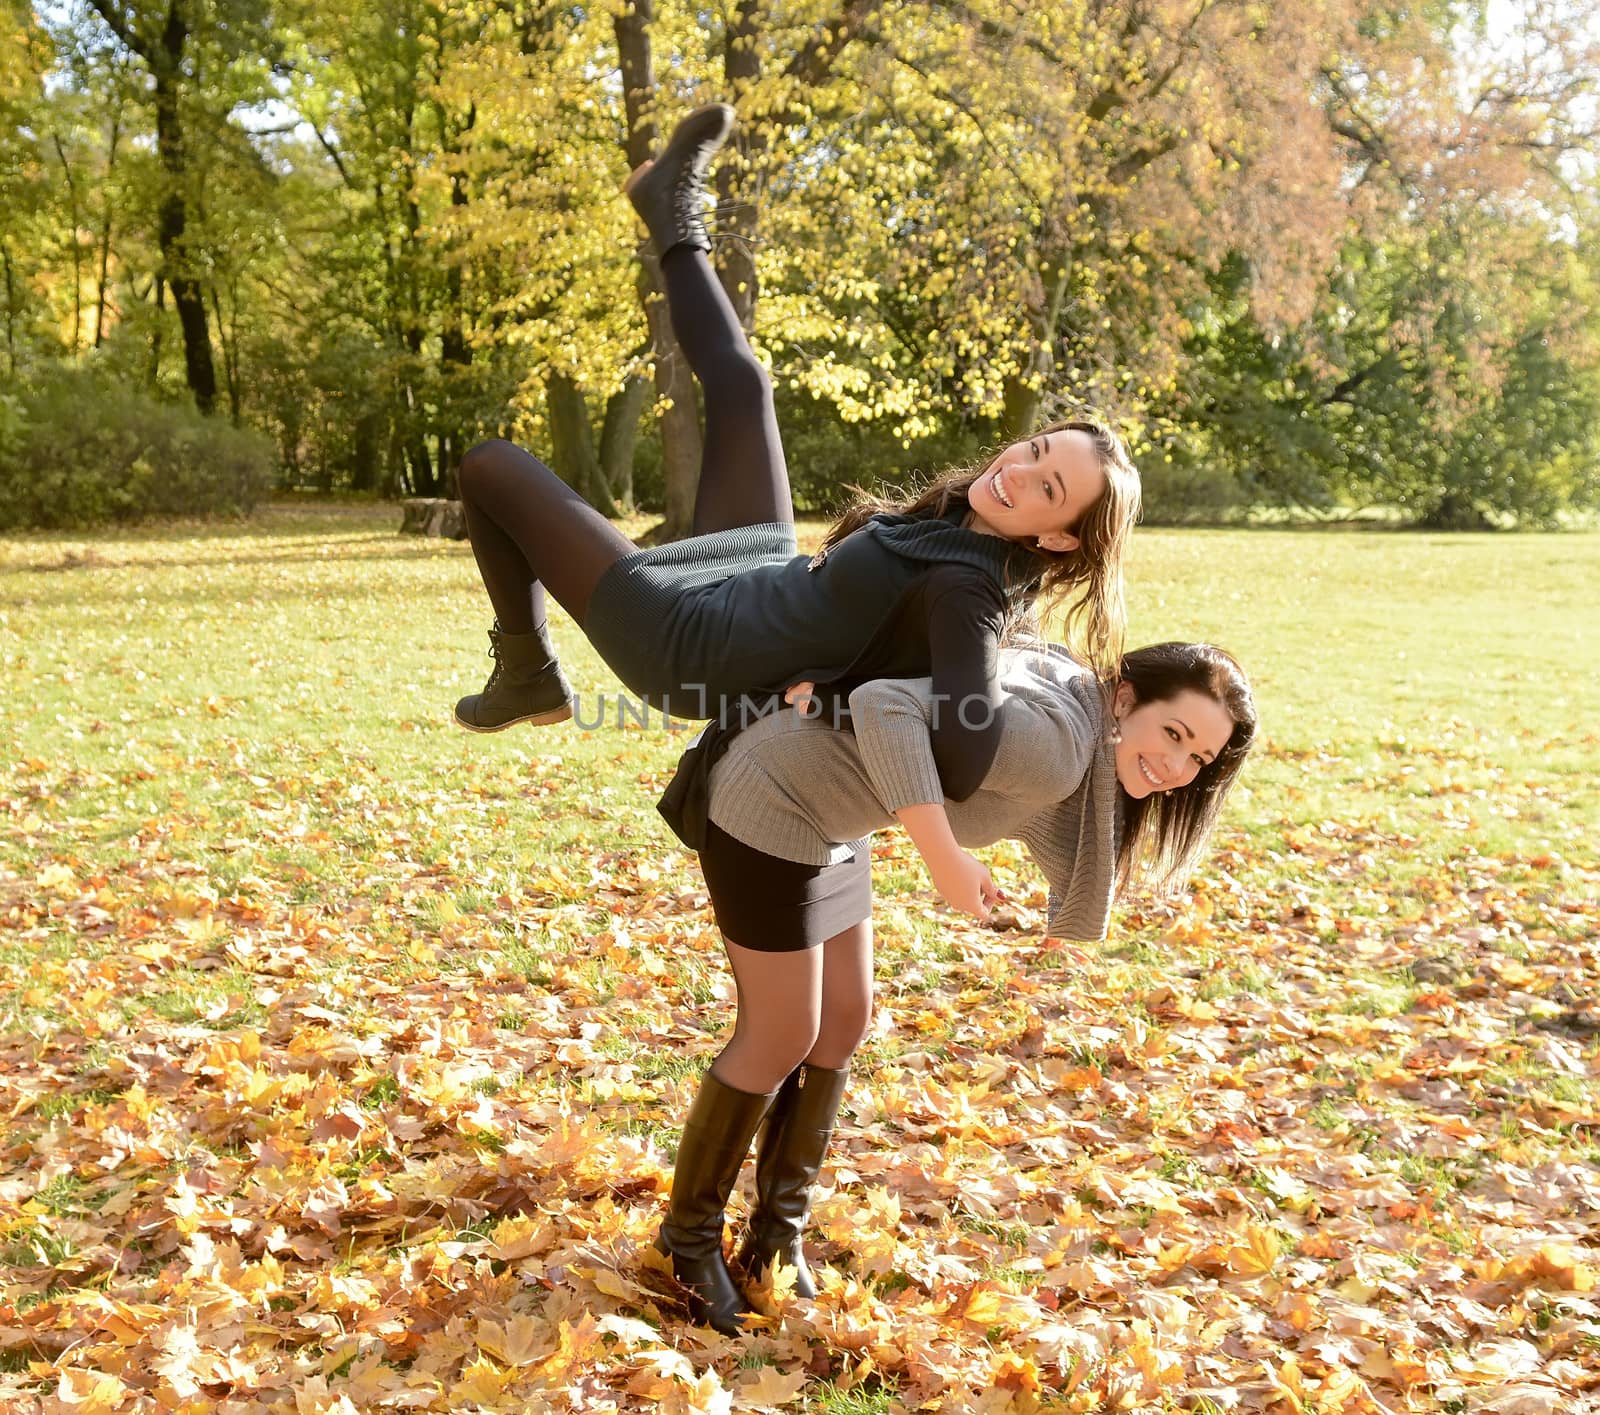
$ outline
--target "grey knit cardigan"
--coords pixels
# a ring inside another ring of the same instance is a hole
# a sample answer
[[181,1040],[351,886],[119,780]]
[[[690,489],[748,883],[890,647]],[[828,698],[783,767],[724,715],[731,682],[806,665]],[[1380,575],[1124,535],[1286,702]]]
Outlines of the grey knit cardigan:
[[959,711],[961,704],[933,704],[931,679],[872,681],[849,695],[854,735],[786,709],[743,729],[711,770],[710,817],[722,830],[751,847],[784,859],[817,866],[844,859],[874,831],[894,823],[894,812],[904,806],[944,801],[957,841],[970,848],[1008,838],[1021,840],[1050,885],[1048,930],[1052,937],[1092,941],[1105,936],[1114,889],[1121,803],[1102,692],[1092,674],[1055,646],[1041,643],[1001,654],[1001,741],[993,764],[979,789],[963,802],[944,800],[928,737],[935,711]]

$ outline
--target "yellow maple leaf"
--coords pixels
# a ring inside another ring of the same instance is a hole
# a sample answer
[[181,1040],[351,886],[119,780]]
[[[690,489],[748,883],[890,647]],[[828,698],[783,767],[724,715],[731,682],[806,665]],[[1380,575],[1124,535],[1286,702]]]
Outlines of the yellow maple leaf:
[[502,1261],[512,1261],[542,1253],[550,1246],[548,1227],[542,1219],[530,1216],[516,1216],[502,1220],[493,1231],[487,1257]]
[[1336,1411],[1342,1409],[1346,1403],[1362,1391],[1362,1384],[1353,1371],[1339,1366],[1323,1378],[1318,1394],[1319,1410]]
[[853,1366],[847,1366],[844,1372],[835,1381],[835,1387],[842,1392],[847,1392],[863,1382],[876,1371],[877,1367],[871,1356],[867,1355]]
[[804,1371],[786,1373],[773,1366],[762,1366],[752,1379],[745,1379],[732,1389],[733,1407],[740,1410],[773,1408],[785,1405],[797,1398],[805,1386],[807,1378]]
[[1547,1278],[1565,1290],[1575,1292],[1590,1292],[1596,1287],[1596,1276],[1594,1270],[1579,1261],[1570,1248],[1552,1243],[1541,1246],[1532,1267],[1533,1273],[1540,1277]]
[[1288,1404],[1289,1408],[1298,1415],[1305,1410],[1307,1392],[1295,1356],[1291,1355],[1275,1370],[1268,1362],[1263,1362],[1263,1370],[1278,1399]]
[[1242,1241],[1226,1250],[1226,1261],[1231,1269],[1242,1276],[1253,1278],[1266,1274],[1276,1266],[1280,1253],[1280,1241],[1276,1232],[1268,1226],[1251,1223],[1245,1225]]
[[1181,1241],[1176,1241],[1161,1248],[1155,1256],[1158,1264],[1166,1273],[1174,1272],[1188,1263],[1195,1251],[1194,1244]]
[[481,1350],[510,1366],[530,1364],[550,1355],[551,1346],[547,1324],[530,1316],[516,1315],[503,1325],[488,1321],[480,1322],[477,1334],[477,1344]]
[[595,1287],[602,1293],[619,1299],[630,1300],[638,1296],[638,1287],[611,1269],[601,1267],[590,1270],[589,1275]]
[[58,863],[47,867],[37,876],[35,882],[39,888],[58,894],[77,893],[76,879],[71,868],[63,864]]
[[1304,1332],[1325,1320],[1321,1310],[1311,1296],[1302,1292],[1284,1293],[1275,1307],[1275,1314],[1286,1319],[1294,1330]]
[[687,1415],[725,1415],[732,1410],[732,1394],[714,1370],[707,1370],[699,1380],[688,1384],[687,1388],[673,1393],[678,1399],[667,1401],[667,1409]]
[[471,1404],[490,1404],[496,1401],[513,1378],[513,1372],[502,1370],[482,1356],[480,1356],[462,1369],[460,1378],[449,1392],[451,1408],[458,1408]]
[[993,1286],[979,1283],[974,1286],[961,1313],[964,1319],[986,1327],[995,1324],[1000,1314],[1002,1292]]
[[1036,1395],[1042,1388],[1041,1372],[1033,1359],[1008,1352],[995,1354],[991,1362],[990,1379],[995,1387]]

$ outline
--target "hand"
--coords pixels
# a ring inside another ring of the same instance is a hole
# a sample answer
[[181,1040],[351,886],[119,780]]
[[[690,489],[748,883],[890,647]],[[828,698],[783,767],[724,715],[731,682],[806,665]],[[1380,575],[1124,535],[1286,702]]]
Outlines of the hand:
[[995,884],[983,863],[965,851],[957,850],[928,864],[934,885],[948,904],[987,922],[992,905],[1005,897]]
[[785,692],[784,700],[787,705],[796,706],[803,717],[812,713],[812,705],[815,701],[815,681],[801,681],[790,686]]

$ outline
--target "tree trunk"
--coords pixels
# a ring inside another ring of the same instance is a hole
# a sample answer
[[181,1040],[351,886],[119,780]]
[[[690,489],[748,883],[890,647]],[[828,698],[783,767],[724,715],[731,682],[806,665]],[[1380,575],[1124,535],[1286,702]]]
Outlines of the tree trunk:
[[1050,384],[1055,370],[1054,343],[1056,329],[1067,289],[1070,265],[1066,256],[1041,256],[1038,296],[1029,302],[1025,317],[1034,343],[1027,366],[1003,381],[1002,436],[1009,441],[1025,437],[1036,431],[1040,423],[1045,388]]
[[[472,351],[465,332],[462,263],[447,255],[445,323],[441,335],[440,365],[446,392],[443,404],[448,416],[439,438],[440,485],[449,496],[457,492],[456,474],[461,456],[470,442],[454,400],[449,395],[453,372],[471,367]],[[451,174],[451,205],[459,210],[471,202],[462,174],[457,170]],[[462,132],[469,132],[476,122],[476,105],[470,103]],[[447,156],[456,157],[458,149],[453,144],[445,149]]]
[[620,510],[630,512],[634,509],[633,468],[639,421],[648,392],[648,382],[642,375],[629,377],[622,389],[608,400],[602,430],[599,452],[600,468],[613,500]]
[[415,436],[407,442],[405,449],[408,469],[408,484],[413,495],[427,497],[436,495],[433,464],[425,439],[419,436]]
[[[166,21],[158,40],[152,41],[133,28],[130,15],[113,0],[90,0],[91,4],[127,47],[143,59],[152,74],[156,121],[157,150],[166,186],[158,211],[158,244],[161,254],[161,277],[171,287],[185,341],[185,360],[188,385],[201,412],[210,413],[215,403],[216,385],[202,286],[195,274],[186,241],[189,175],[181,114],[183,62],[190,33],[183,4],[178,0],[169,0]],[[158,283],[158,309],[162,286]]]
[[552,372],[547,381],[547,397],[552,439],[552,464],[555,471],[604,515],[615,517],[617,510],[605,481],[596,452],[588,417],[586,398],[581,388],[566,374]]
[[188,205],[187,200],[188,167],[180,109],[181,64],[189,33],[181,6],[173,0],[161,39],[160,60],[151,64],[155,80],[157,148],[168,188],[159,208],[158,237],[167,283],[171,288],[184,338],[186,378],[198,409],[206,415],[213,410],[216,397],[216,380],[202,286],[195,276],[187,242]]
[[[385,493],[390,496],[409,492],[403,428],[401,420],[397,417],[391,419],[389,425],[389,445],[386,460],[386,468],[390,484],[385,487]],[[395,405],[400,401],[396,398]]]
[[[718,197],[717,256],[721,280],[745,333],[752,334],[759,291],[755,259],[755,243],[759,234],[759,213],[754,190],[761,178],[767,146],[767,128],[760,120],[735,127],[732,152],[725,154],[717,169],[716,181]],[[763,10],[754,0],[740,0],[727,24],[724,54],[724,70],[730,91],[736,99],[760,77],[759,43]]]
[[[407,448],[414,496],[437,497],[442,488],[429,445],[429,425],[423,401],[417,394],[417,379],[425,369],[422,353],[425,339],[425,327],[419,269],[421,262],[418,238],[422,223],[415,165],[408,162],[405,179],[407,184],[400,202],[405,221],[402,252],[399,264],[403,304],[401,318],[403,343],[411,356],[411,364],[406,376],[405,393],[409,425]],[[405,109],[406,157],[413,156],[416,109],[414,102]]]
[[[100,241],[94,338],[94,348],[100,348],[104,338],[109,262],[113,230],[113,210],[108,196]],[[113,116],[108,146],[105,188],[110,191],[120,133],[120,111]]]
[[369,411],[360,416],[356,422],[351,445],[348,475],[351,489],[357,491],[371,491],[376,487],[379,479],[380,437],[383,416],[381,412]]
[[[812,114],[803,101],[779,112],[769,108],[758,116],[742,118],[735,130],[732,151],[725,153],[717,168],[718,226],[717,256],[720,278],[747,335],[754,331],[759,286],[755,253],[760,237],[760,198],[765,184],[774,134],[788,123],[810,123]],[[842,51],[857,39],[882,6],[882,0],[842,0],[834,14],[819,17],[814,34],[790,55],[781,72],[802,91],[818,89],[829,80]],[[761,53],[772,11],[762,0],[738,0],[726,24],[723,66],[731,101],[737,103],[762,77]]]
[[16,286],[15,274],[8,244],[0,244],[0,259],[4,265],[6,300],[6,333],[9,373],[14,381],[17,373],[16,340],[15,331],[17,308],[15,296]]
[[59,135],[52,133],[52,140],[63,171],[69,198],[73,275],[73,309],[74,315],[72,349],[74,357],[79,353],[82,341],[82,277],[81,273],[82,255],[77,187],[71,166]]
[[[658,264],[652,252],[642,260],[637,287],[650,332],[657,393],[666,405],[660,417],[665,493],[665,519],[659,533],[663,540],[685,535],[690,528],[703,451],[693,376],[672,332]],[[654,156],[658,134],[652,113],[656,92],[651,47],[653,0],[636,0],[616,16],[614,23],[622,69],[627,126],[626,151],[630,169]]]
[[152,390],[158,389],[159,385],[161,359],[163,348],[163,329],[165,306],[165,280],[163,275],[158,271],[154,284],[154,300],[157,314],[151,341],[151,354],[149,372],[149,383]]
[[223,366],[230,411],[230,421],[237,427],[240,423],[240,410],[237,375],[235,362],[236,342],[228,339],[219,296],[214,284],[210,291],[217,328],[218,341],[222,356]]

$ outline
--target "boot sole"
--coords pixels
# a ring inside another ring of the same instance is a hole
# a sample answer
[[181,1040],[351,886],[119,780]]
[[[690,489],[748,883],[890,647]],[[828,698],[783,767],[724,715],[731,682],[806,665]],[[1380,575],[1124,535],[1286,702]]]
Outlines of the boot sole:
[[[671,149],[671,139],[668,145],[657,157],[649,159],[632,170],[622,187],[623,194],[632,201],[637,190],[660,159],[666,157]],[[703,106],[692,111],[681,121],[673,135],[703,113],[724,109],[727,105],[713,104]],[[727,128],[717,146],[718,150],[725,144],[732,131],[734,119],[730,118]]]
[[560,708],[516,718],[495,726],[482,726],[470,723],[453,712],[452,717],[454,722],[465,730],[482,735],[500,732],[515,726],[525,724],[534,726],[551,725],[573,718],[572,704],[566,703]]

